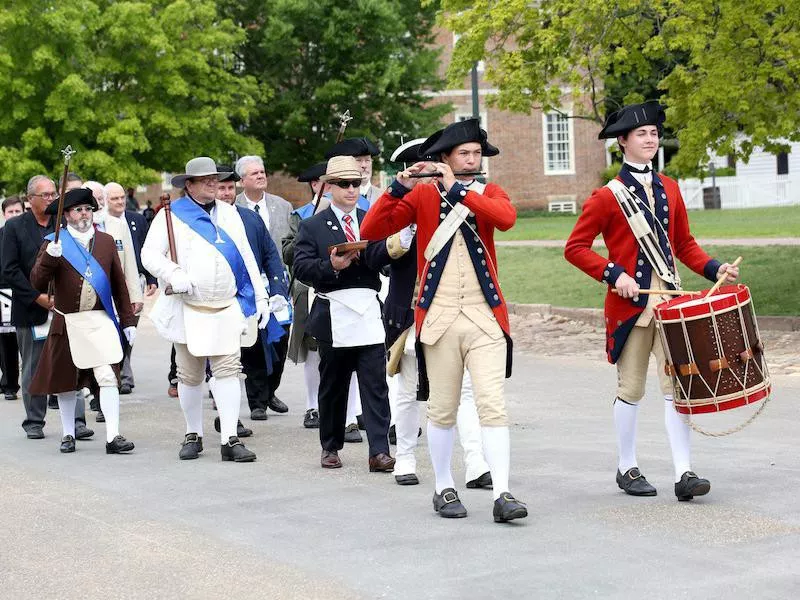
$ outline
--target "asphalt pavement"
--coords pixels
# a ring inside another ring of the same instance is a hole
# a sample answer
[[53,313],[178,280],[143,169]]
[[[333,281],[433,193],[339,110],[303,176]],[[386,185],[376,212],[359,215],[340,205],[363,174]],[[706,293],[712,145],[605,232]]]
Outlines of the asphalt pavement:
[[[514,376],[507,382],[507,401],[512,423],[512,493],[529,504],[530,518],[509,524],[493,523],[491,491],[464,489],[460,451],[454,453],[455,478],[470,516],[460,520],[443,520],[431,510],[432,481],[424,435],[418,451],[420,486],[399,487],[391,475],[368,473],[366,443],[348,445],[341,454],[345,467],[331,472],[320,469],[317,432],[301,427],[305,406],[301,368],[289,365],[278,395],[291,407],[287,415],[270,414],[268,422],[251,422],[244,403],[243,420],[256,434],[245,442],[259,457],[251,464],[221,463],[209,399],[205,410],[205,451],[198,461],[178,461],[177,452],[185,429],[178,401],[166,396],[169,350],[143,318],[134,353],[136,389],[122,400],[122,433],[137,444],[131,456],[107,456],[104,451],[104,426],[88,418],[97,435],[68,456],[59,454],[60,422],[56,411],[49,411],[45,440],[27,440],[20,426],[24,413],[20,400],[0,403],[0,598],[149,598],[635,598],[797,598],[800,594],[800,459],[798,455],[798,376],[775,377],[773,398],[763,415],[744,431],[722,439],[694,437],[694,469],[713,483],[709,496],[681,504],[674,497],[671,460],[663,424],[663,407],[652,376],[640,415],[638,464],[660,493],[654,498],[626,497],[615,485],[616,454],[611,408],[616,375],[612,366],[583,358],[557,359],[517,353]],[[746,418],[749,408],[723,415],[704,416],[702,425],[720,430]]]

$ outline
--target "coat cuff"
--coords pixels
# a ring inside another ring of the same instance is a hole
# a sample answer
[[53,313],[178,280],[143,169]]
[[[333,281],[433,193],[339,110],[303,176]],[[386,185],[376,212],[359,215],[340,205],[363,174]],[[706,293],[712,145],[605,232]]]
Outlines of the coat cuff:
[[388,191],[390,195],[396,198],[402,198],[411,191],[410,189],[401,184],[395,179],[390,185],[387,191]]
[[715,259],[710,259],[706,264],[704,268],[704,274],[705,278],[711,281],[716,283],[717,279],[717,275],[720,267],[722,263]]
[[613,286],[617,283],[616,282],[620,275],[624,273],[624,268],[617,264],[612,262],[608,262],[604,269],[601,277],[601,281]]
[[456,182],[450,189],[447,194],[448,200],[452,203],[458,203],[462,202],[467,194],[467,190],[460,182]]

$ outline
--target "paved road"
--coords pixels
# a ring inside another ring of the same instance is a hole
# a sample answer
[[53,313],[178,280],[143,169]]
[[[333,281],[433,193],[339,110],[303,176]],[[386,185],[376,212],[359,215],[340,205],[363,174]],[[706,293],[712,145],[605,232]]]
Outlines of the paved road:
[[[260,457],[254,464],[220,463],[210,409],[206,411],[206,453],[197,461],[181,462],[176,458],[183,427],[178,404],[165,395],[168,350],[144,323],[133,355],[138,387],[122,404],[123,432],[138,445],[132,456],[105,456],[102,441],[103,425],[96,426],[98,440],[79,443],[77,454],[58,454],[58,416],[50,413],[44,441],[27,441],[20,428],[21,402],[0,403],[0,452],[4,458],[0,491],[0,598],[240,598],[632,598],[796,598],[800,592],[800,461],[797,449],[798,377],[777,378],[774,400],[760,419],[736,437],[696,440],[696,470],[713,480],[712,494],[699,501],[678,504],[675,500],[661,404],[652,385],[641,415],[639,460],[644,471],[659,490],[658,498],[625,497],[614,485],[615,454],[610,409],[615,377],[612,367],[583,359],[556,359],[517,354],[514,375],[507,385],[513,444],[512,491],[529,503],[531,518],[517,524],[492,523],[490,492],[466,489],[461,496],[471,513],[467,519],[447,522],[431,510],[432,476],[423,453],[420,457],[422,486],[400,488],[389,475],[367,473],[365,444],[348,446],[343,453],[344,468],[332,473],[319,469],[316,433],[300,427],[303,405],[300,369],[289,368],[280,394],[292,410],[252,425],[257,434],[248,444]],[[741,414],[705,420],[706,425],[726,427]]]
[[[800,237],[778,237],[774,238],[701,238],[696,241],[702,246],[714,245],[737,246],[770,246],[774,245],[795,246],[800,245]],[[503,241],[496,241],[495,244],[499,246],[522,246],[562,248],[566,246],[566,240],[507,240]],[[593,245],[596,247],[605,247],[604,242],[599,239],[594,241]]]

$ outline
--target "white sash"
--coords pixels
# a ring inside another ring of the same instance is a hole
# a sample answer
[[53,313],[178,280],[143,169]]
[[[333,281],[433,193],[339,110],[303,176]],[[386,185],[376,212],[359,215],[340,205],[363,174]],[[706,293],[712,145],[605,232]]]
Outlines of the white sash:
[[[430,261],[443,249],[458,230],[463,222],[468,218],[471,210],[462,203],[457,203],[454,205],[446,198],[446,194],[437,186],[440,195],[444,201],[451,205],[452,210],[439,225],[430,240],[424,252],[425,261]],[[474,180],[467,188],[468,190],[483,194],[486,186],[482,183]]]

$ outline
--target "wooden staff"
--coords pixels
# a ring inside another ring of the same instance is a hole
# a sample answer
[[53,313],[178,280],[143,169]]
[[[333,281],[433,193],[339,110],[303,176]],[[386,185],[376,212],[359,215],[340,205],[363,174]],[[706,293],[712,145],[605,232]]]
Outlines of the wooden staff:
[[[712,288],[708,291],[704,298],[707,298],[716,292],[720,288],[723,283],[727,281],[728,276],[726,272],[721,278],[719,278]],[[736,267],[742,262],[743,259],[740,255],[734,262],[731,266]]]
[[66,186],[71,157],[75,152],[69,144],[65,149],[61,151],[64,157],[64,167],[59,190],[57,210],[54,235],[54,243],[58,242],[63,215],[64,199],[66,191]]
[[[167,232],[170,260],[176,264],[178,263],[176,246],[171,213],[171,201],[168,197],[162,200],[161,207],[164,212]],[[167,296],[173,294],[172,286],[168,284],[165,288],[164,292]]]
[[[340,117],[340,124],[335,143],[341,142],[343,138],[349,121],[352,120],[348,108]],[[317,193],[314,198],[314,209],[312,213],[312,216],[316,215],[320,206],[322,197],[325,191],[326,184],[323,180]]]

